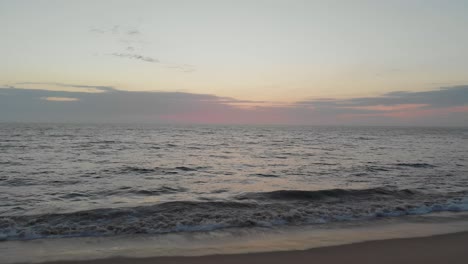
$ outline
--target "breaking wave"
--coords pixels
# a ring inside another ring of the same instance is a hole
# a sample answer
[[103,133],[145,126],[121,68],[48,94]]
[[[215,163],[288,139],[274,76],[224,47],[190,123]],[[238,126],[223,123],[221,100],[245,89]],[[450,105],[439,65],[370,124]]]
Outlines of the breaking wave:
[[205,231],[223,228],[238,227],[321,224],[331,222],[360,220],[385,217],[420,214],[442,211],[468,211],[468,192],[438,193],[424,193],[411,190],[400,190],[384,188],[374,188],[370,189],[352,190],[337,189],[313,191],[287,190],[242,194],[229,201],[186,201],[168,202],[154,205],[123,208],[105,208],[61,214],[24,215],[20,216],[0,216],[0,240],[24,240],[42,238],[93,236],[106,236],[130,234],[154,234],[176,232]]

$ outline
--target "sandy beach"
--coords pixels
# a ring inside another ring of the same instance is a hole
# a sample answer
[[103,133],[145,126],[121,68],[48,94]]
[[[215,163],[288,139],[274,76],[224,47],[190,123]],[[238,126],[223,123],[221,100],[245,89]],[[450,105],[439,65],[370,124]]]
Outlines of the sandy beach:
[[219,255],[192,257],[170,257],[140,258],[118,258],[82,261],[70,261],[48,262],[47,264],[123,264],[131,263],[144,264],[156,263],[161,264],[186,263],[190,264],[213,263],[224,263],[228,264],[233,263],[267,263],[271,264],[288,263],[328,263],[332,264],[339,263],[357,263],[361,264],[372,263],[412,263],[437,264],[441,263],[460,264],[467,262],[468,256],[468,232],[457,233],[419,238],[394,239],[378,241],[374,241],[352,244],[337,246],[317,248],[301,251],[293,251],[262,253],[227,255]]

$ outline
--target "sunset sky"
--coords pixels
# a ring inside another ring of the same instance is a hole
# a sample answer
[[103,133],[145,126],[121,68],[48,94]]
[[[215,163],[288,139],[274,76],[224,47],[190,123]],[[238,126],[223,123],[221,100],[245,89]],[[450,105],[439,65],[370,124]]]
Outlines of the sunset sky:
[[468,126],[468,1],[418,1],[301,1],[297,0],[179,1],[46,1],[0,0],[0,121],[77,122],[134,122],[290,124],[439,125]]

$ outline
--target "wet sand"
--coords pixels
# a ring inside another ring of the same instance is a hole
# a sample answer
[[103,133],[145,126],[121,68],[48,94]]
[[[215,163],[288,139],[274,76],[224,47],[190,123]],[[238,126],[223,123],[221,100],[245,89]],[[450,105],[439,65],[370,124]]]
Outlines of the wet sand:
[[165,257],[143,258],[116,258],[95,260],[79,261],[70,261],[48,262],[50,264],[151,264],[173,264],[177,263],[198,264],[219,264],[217,263],[229,264],[240,263],[245,264],[249,263],[262,264],[274,264],[287,263],[291,264],[314,263],[321,263],[340,264],[344,263],[353,264],[372,264],[377,263],[381,264],[408,263],[441,264],[439,263],[464,264],[468,263],[468,232],[457,233],[420,238],[413,238],[382,240],[337,246],[317,248],[301,251],[292,251],[261,253],[226,255],[219,255],[188,257]]

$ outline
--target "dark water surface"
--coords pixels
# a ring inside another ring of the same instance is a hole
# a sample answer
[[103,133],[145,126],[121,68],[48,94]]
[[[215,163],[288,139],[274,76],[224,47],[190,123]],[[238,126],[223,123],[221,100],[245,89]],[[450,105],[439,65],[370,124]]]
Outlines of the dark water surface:
[[0,124],[0,240],[87,236],[103,236],[127,234],[151,234],[190,231],[203,231],[231,227],[241,227],[287,225],[305,225],[419,214],[443,211],[468,211],[468,129],[443,128],[333,127],[233,126],[193,126],[22,124],[5,124]]

